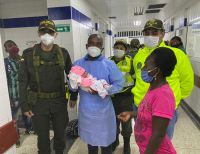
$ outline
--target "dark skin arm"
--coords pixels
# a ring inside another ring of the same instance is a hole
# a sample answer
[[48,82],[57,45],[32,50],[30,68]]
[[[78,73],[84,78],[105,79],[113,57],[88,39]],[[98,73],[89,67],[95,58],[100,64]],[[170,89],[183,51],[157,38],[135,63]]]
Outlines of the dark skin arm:
[[166,134],[166,132],[170,119],[154,116],[153,115],[152,128],[152,134],[146,149],[144,154],[155,154],[157,151],[162,141]]

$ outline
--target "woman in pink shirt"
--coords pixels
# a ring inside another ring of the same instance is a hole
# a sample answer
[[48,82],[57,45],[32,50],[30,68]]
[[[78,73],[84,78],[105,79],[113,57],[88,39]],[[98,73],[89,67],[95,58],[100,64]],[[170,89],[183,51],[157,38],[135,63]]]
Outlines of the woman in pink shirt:
[[[144,81],[151,84],[147,93],[144,97],[138,109],[136,122],[134,128],[135,139],[137,144],[139,148],[140,154],[177,154],[169,138],[166,133],[166,132],[170,119],[172,119],[175,108],[175,99],[172,91],[167,83],[166,78],[171,75],[173,71],[177,61],[175,55],[172,50],[168,48],[161,47],[154,50],[148,58],[146,59],[145,64],[141,72],[141,76]],[[124,112],[117,116],[121,120],[125,122],[132,117],[136,113],[130,112]]]

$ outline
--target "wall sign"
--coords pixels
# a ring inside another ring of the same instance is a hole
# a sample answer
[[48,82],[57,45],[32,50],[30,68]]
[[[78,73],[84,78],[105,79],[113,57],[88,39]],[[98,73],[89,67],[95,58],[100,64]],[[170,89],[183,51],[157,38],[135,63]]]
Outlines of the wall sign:
[[71,24],[59,24],[61,25],[56,25],[56,31],[59,32],[70,32],[70,28],[71,30],[70,25]]

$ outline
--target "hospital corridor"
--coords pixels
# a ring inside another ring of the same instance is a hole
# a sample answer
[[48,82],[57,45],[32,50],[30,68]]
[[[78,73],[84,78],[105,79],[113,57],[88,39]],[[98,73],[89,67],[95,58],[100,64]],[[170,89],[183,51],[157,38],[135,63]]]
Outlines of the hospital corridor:
[[200,154],[200,14],[200,0],[194,0],[55,0],[0,0],[0,115],[0,154]]

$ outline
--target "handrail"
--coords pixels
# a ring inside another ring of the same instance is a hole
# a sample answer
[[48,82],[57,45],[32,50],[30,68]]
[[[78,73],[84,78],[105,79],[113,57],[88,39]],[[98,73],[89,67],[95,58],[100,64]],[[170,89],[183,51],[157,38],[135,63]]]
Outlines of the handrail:
[[17,127],[16,122],[17,121],[13,120],[4,125],[0,127],[0,153],[4,153],[5,152],[16,143],[19,137],[17,130]]

